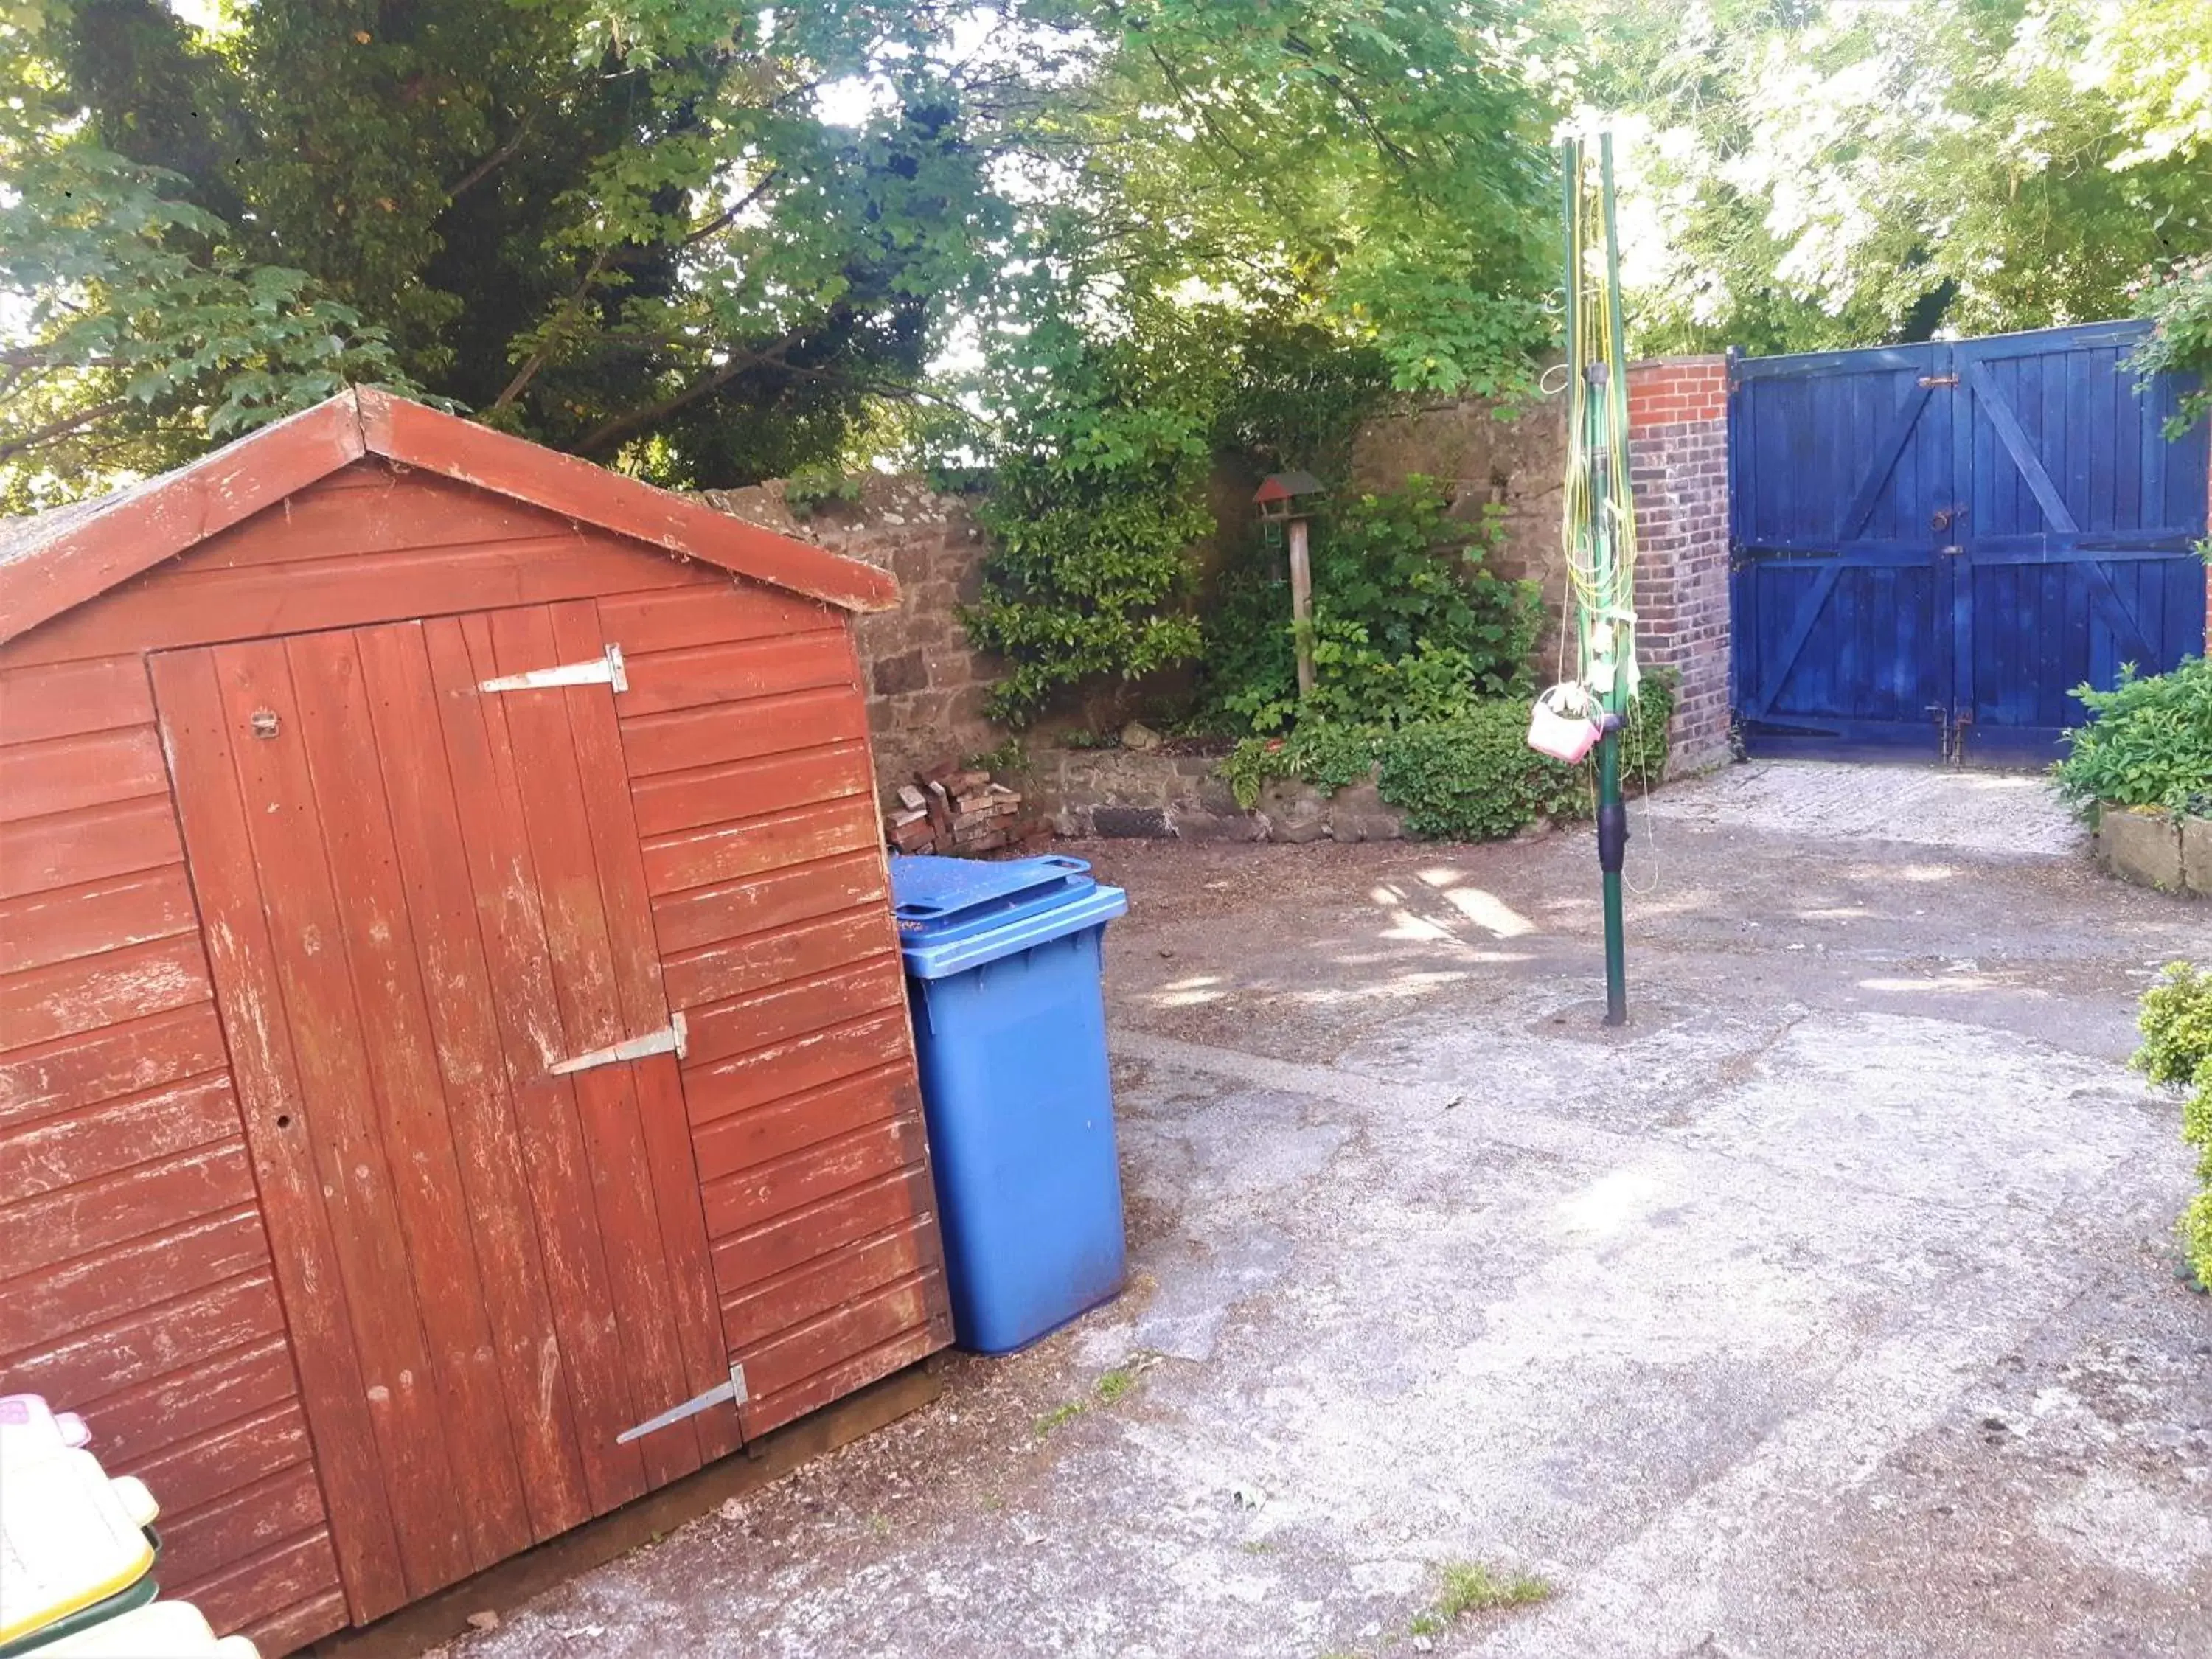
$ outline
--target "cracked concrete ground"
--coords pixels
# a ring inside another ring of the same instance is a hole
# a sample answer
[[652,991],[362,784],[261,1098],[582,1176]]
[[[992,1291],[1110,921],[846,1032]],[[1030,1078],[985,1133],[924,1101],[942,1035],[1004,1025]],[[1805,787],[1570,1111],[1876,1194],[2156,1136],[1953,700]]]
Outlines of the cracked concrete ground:
[[[1013,1359],[955,1358],[938,1404],[745,1501],[544,1596],[453,1648],[456,1659],[542,1655],[1372,1656],[1423,1651],[1564,1659],[2212,1654],[2212,1304],[2177,1281],[2170,1225],[2189,1188],[2176,1108],[2128,1074],[2133,997],[2160,961],[2212,952],[2212,908],[2106,882],[2034,780],[1799,764],[1747,767],[1668,790],[1634,816],[1630,940],[1636,1023],[1622,1035],[1600,1029],[1595,866],[1587,832],[1490,848],[1097,845],[1085,850],[1133,898],[1109,939],[1109,983],[1134,1283],[1123,1299]],[[1556,1594],[1533,1609],[1425,1620],[1448,1563],[1541,1574]]]

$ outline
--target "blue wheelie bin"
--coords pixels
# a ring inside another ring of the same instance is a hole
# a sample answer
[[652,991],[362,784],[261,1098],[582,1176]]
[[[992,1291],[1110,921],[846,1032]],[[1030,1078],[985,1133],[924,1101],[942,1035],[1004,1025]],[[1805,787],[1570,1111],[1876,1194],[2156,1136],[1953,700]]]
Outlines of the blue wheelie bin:
[[925,856],[891,859],[893,896],[913,1015],[956,1337],[962,1346],[989,1354],[1017,1350],[1118,1293],[1125,1279],[1125,1235],[1113,1123],[1100,974],[1104,924],[1127,911],[1126,893],[1095,881],[1085,861],[1058,855],[993,863]]

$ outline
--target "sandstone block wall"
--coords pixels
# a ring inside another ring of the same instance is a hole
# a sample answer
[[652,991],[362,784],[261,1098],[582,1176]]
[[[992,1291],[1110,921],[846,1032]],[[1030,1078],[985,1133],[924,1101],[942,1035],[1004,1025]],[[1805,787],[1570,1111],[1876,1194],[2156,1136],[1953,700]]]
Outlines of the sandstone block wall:
[[994,659],[971,646],[957,618],[957,607],[977,598],[985,540],[966,499],[933,492],[918,477],[872,474],[860,478],[857,500],[821,501],[795,514],[781,481],[737,490],[705,492],[704,500],[736,517],[891,571],[902,586],[898,608],[856,619],[856,641],[867,688],[879,787],[890,790],[921,768],[981,753],[1001,743],[1004,735],[983,717],[984,699],[998,672]]

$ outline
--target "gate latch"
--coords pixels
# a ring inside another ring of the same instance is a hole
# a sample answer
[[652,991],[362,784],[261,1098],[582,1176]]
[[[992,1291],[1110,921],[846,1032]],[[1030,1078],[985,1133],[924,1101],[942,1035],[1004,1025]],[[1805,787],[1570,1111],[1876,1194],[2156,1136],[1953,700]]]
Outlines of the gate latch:
[[1917,384],[1923,389],[1957,386],[1960,382],[1960,375],[1955,371],[1919,377]]

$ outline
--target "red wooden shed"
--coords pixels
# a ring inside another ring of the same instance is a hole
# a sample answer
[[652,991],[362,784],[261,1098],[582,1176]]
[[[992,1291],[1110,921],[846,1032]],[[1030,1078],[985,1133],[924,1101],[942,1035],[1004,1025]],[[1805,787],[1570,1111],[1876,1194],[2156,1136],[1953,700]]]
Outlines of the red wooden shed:
[[[34,1390],[87,1416],[108,1468],[142,1474],[165,1504],[163,1585],[276,1652],[385,1613],[608,1510],[945,1344],[950,1329],[849,615],[894,601],[887,575],[459,418],[366,390],[337,397],[161,478],[0,530],[0,1390]],[[628,1443],[623,1430],[733,1379],[746,1395]]]

